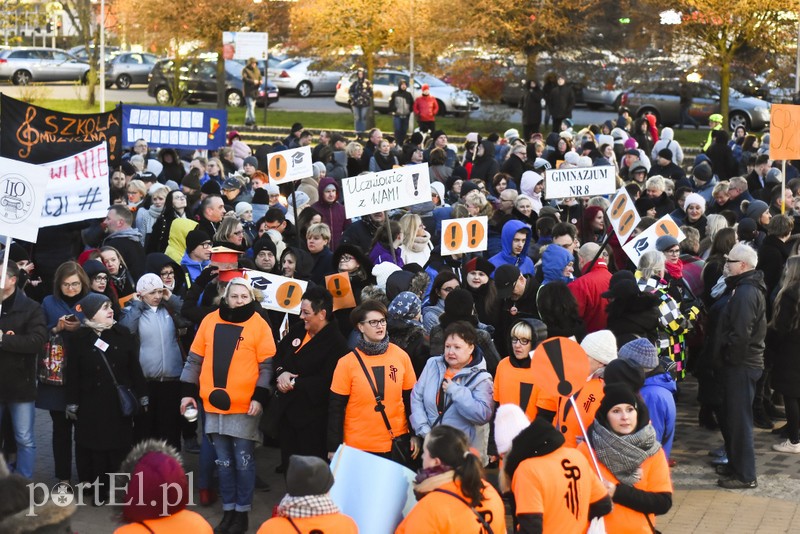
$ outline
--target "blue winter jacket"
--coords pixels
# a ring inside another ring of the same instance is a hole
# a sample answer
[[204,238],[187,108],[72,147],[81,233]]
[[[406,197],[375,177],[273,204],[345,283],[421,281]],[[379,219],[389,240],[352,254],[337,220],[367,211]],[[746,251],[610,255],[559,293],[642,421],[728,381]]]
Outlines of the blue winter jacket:
[[439,415],[437,399],[447,366],[443,356],[436,356],[429,359],[411,394],[411,413],[410,422],[416,435],[423,437],[437,424],[449,425],[463,431],[468,437],[471,445],[479,449],[483,449],[483,444],[476,443],[476,428],[489,422],[493,414],[493,383],[491,375],[486,370],[486,364],[477,346],[472,362],[456,373],[445,395],[444,404],[447,407],[442,418],[437,422]]
[[[535,275],[535,267],[532,261],[528,256],[528,251],[531,240],[531,228],[521,221],[515,219],[506,222],[502,229],[501,236],[502,248],[501,252],[491,257],[489,261],[496,267],[507,264],[513,265],[519,268],[521,274]],[[522,252],[518,257],[512,253],[514,236],[521,231],[525,231],[527,235],[526,241]]]
[[562,281],[567,284],[574,279],[563,275],[564,270],[570,262],[574,262],[574,258],[573,254],[564,248],[558,245],[551,244],[546,248],[542,254],[542,270],[544,277],[542,285],[555,281]]
[[651,423],[655,429],[657,438],[661,444],[667,457],[669,458],[674,438],[676,422],[676,408],[674,396],[677,390],[676,383],[669,373],[661,373],[646,378],[645,383],[640,393],[650,413]]
[[183,369],[183,361],[176,335],[176,328],[170,313],[165,306],[169,306],[175,316],[179,314],[182,304],[181,299],[173,294],[168,301],[162,302],[155,311],[150,306],[139,300],[132,300],[124,309],[120,324],[126,328],[140,339],[139,360],[145,378],[149,380],[163,378],[179,378]]

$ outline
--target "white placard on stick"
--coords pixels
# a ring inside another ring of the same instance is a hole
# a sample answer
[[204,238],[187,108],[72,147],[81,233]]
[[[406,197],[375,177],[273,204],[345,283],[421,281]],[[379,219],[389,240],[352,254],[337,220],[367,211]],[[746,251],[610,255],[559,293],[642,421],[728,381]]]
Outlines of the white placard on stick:
[[641,258],[645,253],[652,250],[656,250],[656,242],[659,237],[666,235],[670,235],[675,238],[679,243],[685,239],[685,235],[674,221],[669,215],[665,215],[644,231],[633,238],[629,242],[622,247],[624,251],[634,264],[638,265]]
[[548,199],[555,199],[613,194],[617,190],[615,170],[614,166],[591,167],[547,170],[545,174],[545,194]]
[[300,305],[303,294],[309,282],[255,270],[247,270],[243,276],[250,281],[253,288],[261,291],[264,296],[264,300],[260,302],[263,308],[296,315],[300,313]]
[[0,158],[0,234],[8,237],[36,243],[42,215],[49,175],[43,167],[6,158]]
[[313,176],[313,164],[310,146],[301,147],[268,154],[267,159],[268,174],[271,183],[280,184],[299,180]]
[[90,149],[56,161],[40,165],[47,172],[48,180],[40,227],[44,227],[92,219],[105,218],[109,205],[109,168],[106,142],[102,143]]
[[431,201],[431,193],[429,169],[427,164],[417,164],[343,179],[344,200],[347,218],[363,216],[382,211],[405,207]]
[[641,219],[635,207],[634,201],[625,187],[621,187],[617,193],[606,212],[609,219],[619,240],[619,244],[625,244],[632,233],[638,225]]
[[478,217],[473,217],[443,220],[441,236],[442,240],[440,249],[442,255],[451,255],[459,253],[477,252],[487,250],[488,246],[488,216],[480,216]]

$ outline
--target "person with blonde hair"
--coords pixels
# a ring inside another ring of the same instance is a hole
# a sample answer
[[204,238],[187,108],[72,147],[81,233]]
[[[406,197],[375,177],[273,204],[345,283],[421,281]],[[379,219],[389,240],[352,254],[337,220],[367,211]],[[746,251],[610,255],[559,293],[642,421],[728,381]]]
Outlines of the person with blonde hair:
[[492,217],[494,210],[491,204],[479,190],[472,190],[465,196],[464,200],[468,213],[470,217],[486,216],[490,219]]
[[412,213],[408,213],[401,218],[399,222],[403,238],[400,249],[402,259],[404,264],[415,263],[422,267],[426,266],[429,260],[433,246],[431,242],[431,235],[426,229],[420,216]]

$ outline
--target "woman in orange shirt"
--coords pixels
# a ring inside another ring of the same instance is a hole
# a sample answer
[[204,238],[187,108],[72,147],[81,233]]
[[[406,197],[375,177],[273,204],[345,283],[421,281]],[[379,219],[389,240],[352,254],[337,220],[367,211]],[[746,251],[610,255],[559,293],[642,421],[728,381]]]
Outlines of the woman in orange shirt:
[[[628,385],[620,383],[608,383],[604,389],[604,395],[588,434],[598,460],[604,483],[614,504],[612,511],[604,518],[606,531],[621,534],[650,534],[655,531],[655,516],[667,513],[672,505],[672,485],[666,457],[649,419],[649,414],[645,403]],[[588,459],[589,453],[587,445],[583,442],[578,448]]]
[[418,502],[396,530],[394,534],[433,532],[440,534],[457,534],[479,532],[505,533],[506,529],[504,504],[498,492],[482,478],[481,459],[470,449],[467,435],[453,427],[442,425],[433,428],[426,437],[423,445],[422,468],[417,476],[414,489]]
[[531,370],[532,359],[531,352],[543,341],[547,338],[547,327],[542,321],[535,319],[522,319],[511,328],[510,335],[510,345],[513,353],[498,364],[494,381],[494,399],[498,406],[505,404],[514,404],[521,407],[530,422],[537,416],[537,404],[539,389],[535,383],[534,376]]

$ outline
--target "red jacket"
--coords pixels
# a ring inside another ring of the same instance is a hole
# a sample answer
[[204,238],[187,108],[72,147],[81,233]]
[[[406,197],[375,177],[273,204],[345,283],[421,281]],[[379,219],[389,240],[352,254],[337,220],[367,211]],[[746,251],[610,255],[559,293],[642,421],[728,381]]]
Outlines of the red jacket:
[[606,260],[598,259],[590,272],[584,274],[572,282],[568,286],[578,303],[579,312],[584,321],[588,333],[606,329],[608,320],[606,309],[609,301],[599,295],[608,290],[611,277]]
[[435,121],[436,116],[439,110],[438,102],[435,97],[422,95],[415,100],[413,108],[414,113],[417,115],[420,121],[429,122]]

